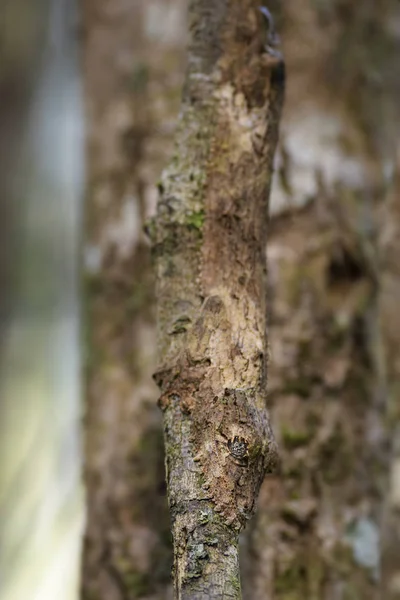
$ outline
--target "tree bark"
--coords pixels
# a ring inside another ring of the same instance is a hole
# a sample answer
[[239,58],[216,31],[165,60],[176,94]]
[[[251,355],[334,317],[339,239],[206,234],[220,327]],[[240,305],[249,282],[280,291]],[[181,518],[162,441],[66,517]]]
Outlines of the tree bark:
[[238,535],[253,511],[259,488],[265,473],[273,470],[277,462],[277,453],[266,409],[266,277],[265,254],[269,189],[283,93],[284,67],[281,55],[269,46],[258,5],[255,0],[193,0],[191,4],[189,62],[176,141],[175,154],[160,183],[161,196],[155,222],[150,226],[157,276],[159,367],[154,377],[161,390],[160,405],[164,415],[167,478],[174,547],[174,584],[176,598],[240,598]]

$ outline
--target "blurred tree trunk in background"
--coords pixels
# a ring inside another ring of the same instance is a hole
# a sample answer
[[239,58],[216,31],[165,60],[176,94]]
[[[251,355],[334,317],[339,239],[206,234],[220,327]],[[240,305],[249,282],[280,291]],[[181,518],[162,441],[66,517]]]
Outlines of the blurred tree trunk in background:
[[4,600],[73,600],[77,599],[81,540],[83,529],[83,498],[81,481],[80,394],[79,290],[78,259],[84,159],[83,119],[79,75],[74,2],[67,0],[2,0],[0,11],[0,205],[1,211],[0,298],[0,597]]
[[[386,338],[381,326],[387,320],[386,305],[399,306],[398,277],[393,273],[390,290],[382,297],[382,275],[385,271],[380,239],[391,224],[392,232],[398,222],[394,185],[396,136],[399,132],[399,86],[396,63],[400,48],[399,9],[396,2],[313,2],[304,0],[283,3],[279,29],[282,36],[288,71],[287,93],[272,202],[268,256],[270,279],[270,345],[269,394],[274,428],[282,454],[283,474],[278,480],[265,482],[257,516],[242,547],[249,560],[244,575],[246,598],[288,600],[304,598],[338,599],[392,597],[380,591],[381,550],[387,530],[381,529],[383,505],[387,494],[388,437],[391,427],[387,428],[388,391],[396,375],[393,367],[388,371],[392,351],[386,354]],[[389,328],[398,347],[400,337],[391,324],[400,321],[392,310]],[[400,568],[398,539],[396,557],[393,544],[390,570]],[[392,391],[392,420],[398,410],[398,399]],[[388,579],[389,567],[383,570]]]
[[388,389],[387,420],[390,443],[390,456],[391,460],[388,486],[386,493],[382,534],[383,568],[382,575],[384,583],[383,597],[388,600],[400,600],[400,431],[400,319],[399,315],[400,283],[400,149],[398,144],[396,156],[394,184],[388,192],[380,217],[379,247],[381,275],[380,284],[380,314],[385,354],[385,367]]
[[[396,0],[272,1],[267,5],[276,14],[288,71],[286,100],[272,199],[268,251],[270,282],[269,316],[270,330],[269,401],[283,460],[283,476],[264,483],[259,510],[242,542],[244,597],[257,600],[377,598],[381,574],[385,580],[384,600],[399,598],[399,455],[399,270],[399,166],[396,152],[399,118],[400,82],[396,63],[400,48],[400,15]],[[84,599],[169,598],[170,541],[164,482],[162,437],[155,388],[150,382],[156,361],[149,254],[141,229],[144,217],[154,211],[157,194],[155,184],[171,153],[171,140],[178,109],[184,59],[186,0],[98,1],[85,0],[85,47],[89,129],[88,240],[86,258],[90,342],[88,354],[87,479],[89,494],[89,525],[86,543]],[[387,478],[389,455],[393,456],[390,485]]]
[[158,392],[152,378],[155,367],[155,336],[153,280],[148,241],[143,231],[144,222],[149,214],[154,212],[157,199],[157,181],[171,154],[175,122],[180,103],[184,64],[184,46],[186,38],[186,1],[86,0],[84,4],[85,58],[88,129],[89,182],[87,194],[87,240],[85,248],[85,274],[87,297],[88,342],[87,353],[86,481],[88,496],[88,525],[85,548],[83,596],[86,600],[117,600],[139,598],[166,598],[170,596],[171,538],[166,496],[161,415],[156,403]]

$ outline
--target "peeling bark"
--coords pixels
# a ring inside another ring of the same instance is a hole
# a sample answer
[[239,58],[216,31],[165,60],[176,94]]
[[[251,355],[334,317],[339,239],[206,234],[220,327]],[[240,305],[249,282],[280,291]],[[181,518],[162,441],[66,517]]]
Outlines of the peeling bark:
[[283,93],[284,67],[280,53],[269,46],[258,2],[251,0],[225,0],[219,3],[209,0],[194,0],[191,4],[189,61],[180,119],[176,136],[176,153],[161,180],[157,218],[150,227],[157,274],[159,368],[154,377],[161,390],[160,405],[163,409],[168,490],[174,545],[174,577],[176,598],[239,598],[238,534],[252,513],[264,474],[273,470],[277,462],[277,453],[266,409],[266,280],[265,251],[269,189]]

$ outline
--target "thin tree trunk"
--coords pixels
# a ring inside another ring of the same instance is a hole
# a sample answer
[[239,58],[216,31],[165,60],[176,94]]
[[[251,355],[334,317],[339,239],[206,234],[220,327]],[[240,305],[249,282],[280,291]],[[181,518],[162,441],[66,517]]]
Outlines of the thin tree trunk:
[[176,137],[176,153],[160,184],[161,193],[155,225],[150,228],[156,260],[160,365],[155,378],[162,392],[160,402],[164,415],[168,492],[174,544],[174,577],[176,598],[240,598],[238,554],[238,534],[253,511],[259,488],[265,474],[275,467],[277,456],[266,410],[266,282],[265,251],[268,201],[274,149],[276,144],[284,78],[284,64],[278,52],[269,46],[257,0],[193,0],[191,4],[189,62],[180,120]]

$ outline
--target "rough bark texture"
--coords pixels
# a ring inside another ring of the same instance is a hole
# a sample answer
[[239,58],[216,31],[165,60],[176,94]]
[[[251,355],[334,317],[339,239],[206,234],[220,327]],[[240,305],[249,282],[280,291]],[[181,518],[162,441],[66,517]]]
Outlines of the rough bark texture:
[[238,533],[252,513],[264,474],[276,467],[277,455],[266,410],[266,276],[265,253],[268,201],[273,155],[277,139],[279,114],[283,95],[284,67],[279,53],[267,48],[268,41],[258,3],[252,0],[225,0],[217,4],[210,0],[195,0],[191,4],[189,61],[174,158],[162,177],[157,217],[151,231],[157,268],[157,288],[160,365],[155,378],[162,392],[160,403],[164,416],[168,492],[174,542],[174,569],[176,598],[239,598]]

